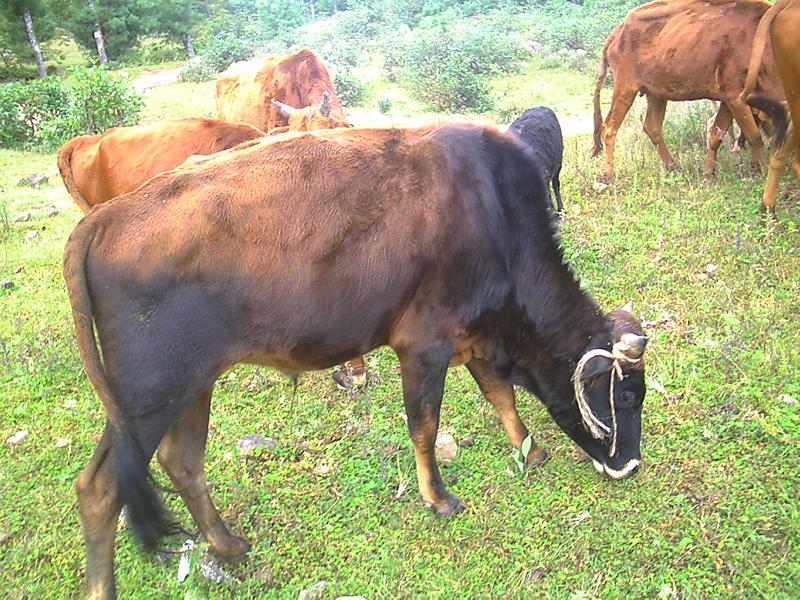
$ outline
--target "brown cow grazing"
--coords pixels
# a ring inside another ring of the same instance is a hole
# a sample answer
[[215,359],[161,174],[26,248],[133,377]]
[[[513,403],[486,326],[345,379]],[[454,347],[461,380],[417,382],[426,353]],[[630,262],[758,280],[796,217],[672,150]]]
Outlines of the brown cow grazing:
[[392,346],[399,358],[408,428],[414,446],[420,494],[439,516],[459,513],[464,505],[446,489],[433,455],[447,366],[465,363],[517,446],[528,434],[515,409],[514,383],[537,394],[561,429],[589,454],[598,470],[616,479],[632,475],[639,466],[645,342],[639,322],[627,312],[604,315],[564,262],[550,217],[548,191],[539,166],[516,136],[487,127],[462,124],[403,129],[339,129],[275,137],[229,156],[161,174],[133,192],[95,209],[80,221],[65,246],[64,271],[84,367],[108,414],[105,433],[76,485],[87,552],[87,579],[90,598],[114,596],[113,554],[117,516],[125,504],[130,523],[148,547],[171,529],[148,478],[147,465],[155,452],[215,554],[234,560],[246,553],[248,542],[229,533],[212,503],[203,470],[211,393],[218,376],[239,361],[273,366],[287,373],[326,368],[382,345]]
[[229,123],[214,119],[188,118],[142,126],[112,128],[100,135],[76,137],[62,146],[57,154],[57,164],[67,190],[84,213],[88,213],[94,206],[131,191],[157,174],[177,167],[192,155],[209,155],[265,135],[261,130],[244,123]]
[[[794,151],[792,167],[796,176],[800,180],[800,130],[797,126],[800,121],[800,0],[780,0],[763,16],[756,33],[746,81],[742,96],[750,104],[772,115],[776,123],[767,179],[761,205],[761,211],[775,216],[775,204],[780,179]],[[787,108],[776,98],[752,93],[756,88],[756,75],[759,71],[768,42],[770,40],[779,76],[786,96],[791,122],[787,123]]]
[[233,63],[216,81],[216,100],[219,119],[230,121],[243,121],[266,131],[288,125],[288,119],[271,101],[276,100],[287,106],[302,109],[322,104],[324,92],[330,93],[330,105],[329,116],[339,121],[347,121],[333,87],[332,81],[322,60],[311,50],[305,48],[293,54],[252,61]]
[[278,111],[281,116],[287,119],[288,125],[281,127],[277,127],[269,131],[269,136],[289,131],[298,132],[322,129],[331,129],[354,126],[351,123],[331,116],[331,107],[332,99],[330,93],[325,91],[319,107],[307,107],[303,109],[295,108],[282,103],[272,98],[272,104]]
[[[704,0],[657,0],[631,10],[605,43],[594,98],[594,157],[601,153],[605,142],[606,165],[605,176],[609,181],[615,177],[614,149],[617,132],[637,94],[646,95],[647,107],[643,128],[657,148],[664,167],[671,169],[678,167],[663,140],[662,127],[667,101],[707,99],[723,101],[709,140],[709,152],[704,168],[706,175],[713,174],[717,151],[722,139],[718,132],[727,130],[735,117],[751,147],[754,161],[764,164],[763,145],[752,112],[739,95],[744,85],[750,48],[759,20],[771,5],[759,0],[738,0],[734,2],[711,2]],[[783,96],[775,76],[774,60],[769,52],[759,74],[757,90],[775,97]],[[611,106],[604,122],[601,115],[600,92],[609,67],[613,70],[614,80]]]

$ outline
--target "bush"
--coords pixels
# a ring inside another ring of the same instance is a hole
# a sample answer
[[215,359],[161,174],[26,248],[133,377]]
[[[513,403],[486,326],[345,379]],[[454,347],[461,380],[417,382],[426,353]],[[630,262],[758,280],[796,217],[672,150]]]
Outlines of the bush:
[[447,28],[433,28],[416,31],[399,60],[396,55],[392,55],[393,68],[400,62],[399,70],[401,77],[409,86],[413,95],[435,111],[461,112],[466,111],[485,112],[492,109],[494,105],[488,78],[499,73],[514,71],[526,52],[520,40],[502,27],[500,21],[481,20],[465,24],[452,24]]
[[69,98],[67,91],[62,88],[58,80],[52,76],[25,82],[13,82],[0,85],[0,147],[22,147],[30,144],[41,135],[42,130],[48,122],[61,117],[67,109]]
[[344,68],[335,68],[333,83],[337,96],[344,107],[358,106],[362,104],[365,96],[365,87],[361,81],[348,69]]
[[201,55],[202,60],[212,69],[218,72],[225,70],[231,63],[244,60],[248,60],[254,56],[253,44],[245,41],[235,36],[227,35],[221,35],[207,41]]
[[75,68],[66,81],[52,77],[26,82],[17,82],[0,85],[0,147],[35,147],[48,150],[57,147],[74,136],[99,133],[110,127],[136,124],[143,105],[142,97],[131,91],[125,83],[103,68]]
[[386,114],[390,111],[392,106],[392,102],[390,98],[386,97],[381,97],[378,101],[378,109],[381,114]]
[[180,72],[178,78],[182,82],[201,82],[213,79],[217,76],[217,71],[203,59],[201,59],[183,68]]

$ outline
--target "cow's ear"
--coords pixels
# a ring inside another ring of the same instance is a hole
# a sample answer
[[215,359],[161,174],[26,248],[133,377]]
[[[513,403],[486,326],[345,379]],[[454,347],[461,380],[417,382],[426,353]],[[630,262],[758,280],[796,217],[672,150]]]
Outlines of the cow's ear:
[[596,356],[588,361],[584,366],[581,375],[581,380],[586,382],[603,373],[611,370],[612,366],[612,360],[604,356]]

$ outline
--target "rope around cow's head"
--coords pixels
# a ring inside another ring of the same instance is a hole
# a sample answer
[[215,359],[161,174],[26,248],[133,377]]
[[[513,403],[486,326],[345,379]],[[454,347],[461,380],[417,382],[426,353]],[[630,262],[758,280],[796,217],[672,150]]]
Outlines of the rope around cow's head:
[[[630,352],[632,344],[629,344],[625,334],[622,339],[614,344],[611,352],[603,349],[596,349],[588,351],[582,356],[577,365],[573,377],[573,382],[576,400],[581,414],[584,426],[595,439],[602,439],[611,433],[612,443],[609,456],[614,457],[617,451],[617,425],[615,403],[615,382],[623,379],[622,362],[633,364],[642,361],[641,351],[638,357],[629,356],[626,352]],[[583,372],[589,360],[597,357],[604,357],[612,360],[609,394],[609,402],[612,419],[612,427],[610,428],[593,413],[585,394],[585,386],[583,380]]]

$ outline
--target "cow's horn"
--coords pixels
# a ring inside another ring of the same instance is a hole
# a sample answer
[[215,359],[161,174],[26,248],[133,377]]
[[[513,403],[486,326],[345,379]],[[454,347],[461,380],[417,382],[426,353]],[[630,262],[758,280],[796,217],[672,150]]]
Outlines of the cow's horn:
[[615,346],[627,357],[634,360],[639,359],[643,354],[645,350],[647,342],[647,338],[644,336],[631,333],[626,333],[621,336],[620,340]]
[[271,101],[273,105],[278,111],[281,116],[287,119],[294,113],[297,109],[285,104],[280,102],[273,98]]
[[321,103],[319,109],[320,114],[324,117],[328,117],[330,114],[332,106],[331,96],[329,92],[325,91],[323,94]]

